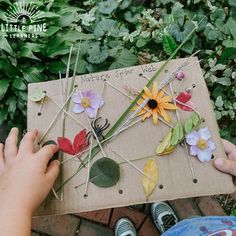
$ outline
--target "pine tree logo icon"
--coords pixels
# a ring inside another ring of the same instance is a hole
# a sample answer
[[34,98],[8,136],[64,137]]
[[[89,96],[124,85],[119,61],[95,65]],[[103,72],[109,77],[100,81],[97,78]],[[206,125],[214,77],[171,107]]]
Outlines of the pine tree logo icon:
[[7,22],[13,24],[22,24],[24,25],[29,24],[33,24],[38,22],[41,20],[42,12],[36,8],[34,4],[31,2],[26,4],[24,0],[21,1],[15,2],[7,11],[5,14],[7,19]]

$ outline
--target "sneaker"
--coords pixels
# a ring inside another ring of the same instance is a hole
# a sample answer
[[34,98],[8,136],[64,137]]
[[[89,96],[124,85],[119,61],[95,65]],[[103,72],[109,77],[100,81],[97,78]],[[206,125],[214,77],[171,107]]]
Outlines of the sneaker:
[[133,224],[129,219],[125,218],[122,218],[118,220],[115,227],[115,236],[137,236],[137,233],[135,228]]
[[151,207],[151,211],[154,223],[160,232],[161,233],[163,233],[173,226],[178,223],[178,219],[175,213],[171,207],[166,203],[162,202],[156,202],[158,203],[153,203]]

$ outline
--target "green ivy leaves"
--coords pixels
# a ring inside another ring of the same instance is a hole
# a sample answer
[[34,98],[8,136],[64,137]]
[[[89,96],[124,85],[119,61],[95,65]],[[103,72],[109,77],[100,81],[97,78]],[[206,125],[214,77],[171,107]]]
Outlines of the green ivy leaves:
[[0,82],[0,100],[4,97],[5,93],[6,93],[9,86],[9,80],[5,79],[1,79]]
[[108,158],[104,157],[95,162],[92,166],[90,170],[90,182],[91,182],[97,186],[102,188],[106,188],[114,186],[119,180],[120,176],[120,169],[118,164],[114,161]]
[[194,112],[184,123],[184,125],[182,125],[179,121],[176,125],[171,131],[167,133],[167,134],[162,141],[157,147],[156,152],[159,155],[164,155],[169,154],[174,151],[177,145],[182,142],[186,134],[190,133],[193,129],[200,125],[203,121],[199,116],[198,114]]

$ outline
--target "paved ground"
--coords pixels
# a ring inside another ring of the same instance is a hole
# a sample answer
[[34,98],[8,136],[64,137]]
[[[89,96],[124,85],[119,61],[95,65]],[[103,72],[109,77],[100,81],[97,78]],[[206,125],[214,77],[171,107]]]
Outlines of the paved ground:
[[[49,235],[54,236],[72,236],[76,235],[83,236],[113,236],[113,228],[117,220],[122,217],[128,217],[133,221],[138,231],[138,236],[156,236],[160,235],[154,225],[150,216],[150,204],[140,205],[130,207],[126,207],[96,211],[71,215],[44,217],[33,219],[32,228],[32,236],[39,236]],[[169,202],[176,212],[179,218],[182,219],[195,215],[226,215],[220,204],[215,199],[214,197],[202,197],[200,198],[193,198],[171,201]]]

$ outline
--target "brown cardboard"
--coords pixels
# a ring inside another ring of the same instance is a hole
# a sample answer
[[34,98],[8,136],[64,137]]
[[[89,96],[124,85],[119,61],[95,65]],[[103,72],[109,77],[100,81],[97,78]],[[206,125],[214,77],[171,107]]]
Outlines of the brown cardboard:
[[[163,190],[157,187],[148,202],[151,202],[191,197],[230,193],[235,190],[231,177],[216,170],[213,166],[212,162],[202,164],[196,157],[190,157],[198,182],[193,184],[189,165],[189,161],[184,148],[178,146],[177,150],[168,156],[160,157],[158,156],[154,157],[158,164],[159,168],[159,179],[158,184],[163,186]],[[87,211],[99,209],[137,204],[146,202],[146,198],[141,183],[141,174],[127,163],[121,165],[121,177],[119,183],[119,187],[123,190],[123,194],[119,194],[117,186],[105,189],[97,187],[90,182],[89,187],[88,198],[84,199],[85,189],[85,184],[76,189],[74,187],[86,181],[87,173],[87,169],[83,169],[69,182],[65,185],[63,201],[56,200],[51,193],[41,208],[38,210],[37,215],[41,215],[62,214]],[[193,93],[192,101],[196,106],[198,111],[202,114],[206,121],[202,126],[208,126],[213,135],[212,139],[215,143],[217,147],[214,153],[214,158],[226,158],[222,144],[219,136],[218,129],[208,92],[197,58],[185,58],[171,61],[157,79],[158,84],[165,79],[182,64],[188,60],[189,66],[184,69],[186,77],[181,87],[179,86],[180,82],[175,79],[172,83],[175,90],[179,88],[181,92],[186,88],[190,87],[194,83],[196,87]],[[158,144],[170,129],[160,121],[158,126],[154,126],[151,118],[144,122],[136,125],[122,133],[109,143],[112,148],[120,154],[130,160],[151,156],[155,155],[155,150]],[[141,72],[150,78],[163,62],[146,65],[133,67],[86,75],[76,76],[76,83],[81,90],[92,89],[100,94],[103,84],[104,79],[124,92],[124,86],[128,85],[139,90],[143,88],[148,81],[139,76]],[[106,84],[104,91],[105,106],[99,110],[98,116],[108,119],[112,126],[115,122],[130,104],[130,100]],[[28,130],[38,128],[41,136],[48,127],[53,118],[59,109],[51,101],[47,99],[44,104],[41,116],[37,116],[39,108],[39,104],[31,102],[28,98]],[[53,81],[31,84],[29,86],[29,95],[31,95],[36,88],[40,88],[46,91],[48,96],[53,98],[61,106],[60,81]],[[66,129],[65,136],[73,140],[75,134],[79,132],[82,128],[74,120],[67,116],[66,121]],[[61,136],[62,130],[62,118],[61,114],[44,140],[52,139],[56,141],[58,136]],[[74,173],[81,163],[76,159],[63,165],[64,179],[66,179]],[[89,129],[89,126],[84,114],[74,114],[72,111],[73,103],[71,103],[70,109],[70,113]],[[107,156],[120,163],[124,160],[115,155],[104,145]],[[132,163],[141,169],[144,167],[146,160],[139,160]],[[180,114],[182,122],[192,114],[180,110]],[[171,112],[173,118],[172,125],[176,123],[175,113]],[[92,161],[93,162],[102,156],[101,151]],[[69,158],[69,155],[65,155],[64,158]]]

